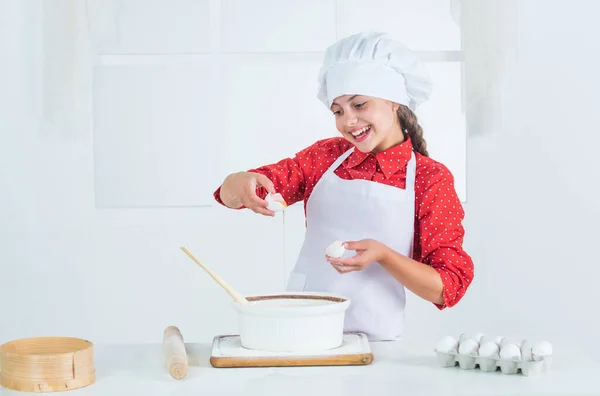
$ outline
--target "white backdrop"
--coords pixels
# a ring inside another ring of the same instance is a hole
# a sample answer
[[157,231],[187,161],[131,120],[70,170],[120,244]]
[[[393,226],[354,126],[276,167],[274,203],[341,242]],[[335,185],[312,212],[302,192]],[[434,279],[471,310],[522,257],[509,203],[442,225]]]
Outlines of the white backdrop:
[[[423,53],[436,82],[436,96],[420,113],[432,156],[447,164],[454,173],[467,214],[465,247],[475,260],[476,280],[459,306],[440,312],[428,303],[410,298],[407,338],[434,342],[440,335],[480,331],[517,337],[584,340],[600,329],[593,305],[600,295],[594,284],[600,272],[590,251],[600,213],[595,195],[598,166],[590,159],[599,140],[592,127],[597,124],[597,42],[588,39],[600,33],[592,18],[600,9],[594,1],[512,1],[503,15],[512,22],[501,36],[490,27],[485,34],[498,38],[510,63],[486,72],[477,61],[494,55],[482,49],[472,11],[477,2],[462,2],[463,35],[456,21],[456,1],[377,1],[384,11],[354,0],[269,1],[265,0],[89,1],[57,1],[63,8],[43,9],[41,0],[2,2],[1,47],[7,61],[2,64],[0,171],[0,256],[2,316],[0,341],[38,335],[74,335],[99,343],[158,342],[166,325],[178,325],[188,341],[205,341],[237,329],[230,298],[178,248],[184,244],[244,294],[281,291],[303,238],[302,204],[273,219],[215,206],[210,195],[227,173],[278,160],[323,137],[336,135],[332,118],[315,97],[315,81],[323,49],[337,38],[364,29],[386,30]],[[76,42],[67,40],[73,30],[78,32]],[[463,75],[460,61],[468,61]]]

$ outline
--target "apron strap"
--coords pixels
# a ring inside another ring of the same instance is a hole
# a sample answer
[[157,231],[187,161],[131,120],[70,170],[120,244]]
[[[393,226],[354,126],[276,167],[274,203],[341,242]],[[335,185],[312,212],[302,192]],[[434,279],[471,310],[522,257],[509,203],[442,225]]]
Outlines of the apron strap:
[[411,157],[407,164],[406,177],[406,190],[409,191],[414,191],[415,178],[416,172],[416,158],[415,154],[411,150]]
[[326,174],[330,174],[334,172],[341,164],[344,160],[350,156],[354,150],[353,146],[352,148],[348,150],[336,159],[336,160],[326,172]]

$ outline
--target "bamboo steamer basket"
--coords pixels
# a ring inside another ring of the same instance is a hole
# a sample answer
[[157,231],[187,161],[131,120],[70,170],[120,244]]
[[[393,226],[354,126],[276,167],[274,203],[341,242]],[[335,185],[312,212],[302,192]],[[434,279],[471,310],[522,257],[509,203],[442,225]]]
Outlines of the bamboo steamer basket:
[[68,337],[39,337],[21,339],[8,342],[0,346],[0,385],[8,389],[29,392],[52,392],[70,390],[87,386],[95,382],[95,372],[93,354],[93,344],[86,340]]

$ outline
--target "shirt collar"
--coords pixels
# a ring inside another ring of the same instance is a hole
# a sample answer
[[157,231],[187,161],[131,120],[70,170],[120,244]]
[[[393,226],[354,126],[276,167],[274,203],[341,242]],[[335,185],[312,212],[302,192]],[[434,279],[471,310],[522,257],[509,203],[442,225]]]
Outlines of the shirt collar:
[[370,153],[364,153],[355,149],[349,157],[344,166],[347,169],[354,168],[358,166],[368,159],[377,163],[379,168],[387,179],[400,170],[405,169],[408,162],[410,160],[413,149],[412,143],[408,135],[403,142],[390,148],[376,154]]

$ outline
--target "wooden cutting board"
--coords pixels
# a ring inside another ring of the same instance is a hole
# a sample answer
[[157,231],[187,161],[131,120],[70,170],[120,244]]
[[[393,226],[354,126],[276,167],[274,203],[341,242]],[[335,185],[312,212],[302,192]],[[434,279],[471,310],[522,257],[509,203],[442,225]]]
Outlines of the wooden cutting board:
[[237,367],[276,367],[299,366],[330,366],[353,365],[367,365],[373,362],[373,357],[367,337],[362,333],[345,333],[343,343],[339,348],[315,353],[279,353],[250,350],[242,347],[239,335],[222,335],[214,338],[210,360],[211,365],[218,368]]

